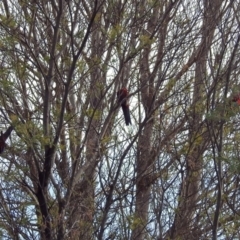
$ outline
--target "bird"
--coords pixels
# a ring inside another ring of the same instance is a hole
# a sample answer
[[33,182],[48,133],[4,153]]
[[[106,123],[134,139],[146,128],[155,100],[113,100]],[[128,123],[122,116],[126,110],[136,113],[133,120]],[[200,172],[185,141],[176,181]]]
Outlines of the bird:
[[1,130],[0,143],[0,154],[2,154],[5,148],[6,144],[7,143],[5,143],[7,139],[10,135],[13,129],[13,127],[11,126],[9,127],[8,128],[5,133],[1,133],[3,132]]
[[232,102],[237,102],[238,105],[240,105],[240,94],[237,95],[236,95],[232,98]]
[[117,96],[118,102],[121,106],[123,111],[124,116],[126,125],[129,126],[127,125],[131,124],[131,121],[129,107],[128,98],[127,100],[128,94],[129,94],[127,89],[125,87],[121,88],[117,93]]

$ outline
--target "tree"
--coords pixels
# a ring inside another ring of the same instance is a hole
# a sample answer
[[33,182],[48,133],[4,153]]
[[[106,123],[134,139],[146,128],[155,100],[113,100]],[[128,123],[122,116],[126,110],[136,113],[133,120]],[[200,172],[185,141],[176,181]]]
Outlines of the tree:
[[[239,159],[238,128],[239,106],[230,99],[240,91],[237,77],[239,73],[239,4],[232,0],[223,2],[218,0],[132,1],[115,0],[73,1],[54,0],[48,1],[25,1],[3,0],[0,4],[0,44],[1,54],[0,103],[1,127],[4,131],[10,124],[14,126],[9,146],[1,156],[0,228],[3,239],[171,239],[230,238],[239,237],[238,224],[239,215],[238,206]],[[132,126],[126,126],[117,97],[117,92],[124,87],[128,88]]]

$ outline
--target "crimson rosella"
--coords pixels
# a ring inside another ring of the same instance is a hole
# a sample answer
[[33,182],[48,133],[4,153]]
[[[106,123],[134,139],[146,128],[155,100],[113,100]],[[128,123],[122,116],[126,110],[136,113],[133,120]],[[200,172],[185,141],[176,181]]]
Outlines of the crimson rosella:
[[7,139],[10,135],[13,129],[13,127],[12,126],[8,127],[8,128],[5,133],[2,133],[1,131],[0,142],[0,154],[3,153],[4,149],[5,149],[6,143],[5,143]]
[[118,103],[121,104],[121,105],[123,112],[125,120],[126,125],[132,124],[131,123],[129,107],[128,98],[127,100],[128,94],[128,90],[125,88],[120,89],[117,93]]

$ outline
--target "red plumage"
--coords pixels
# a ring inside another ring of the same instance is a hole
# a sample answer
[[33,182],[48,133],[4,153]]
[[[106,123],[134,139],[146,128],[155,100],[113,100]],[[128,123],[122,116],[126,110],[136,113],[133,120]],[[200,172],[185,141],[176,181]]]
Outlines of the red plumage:
[[125,120],[126,125],[127,125],[131,124],[131,120],[130,115],[128,99],[127,100],[128,96],[128,90],[125,88],[120,89],[117,93],[118,103],[121,104],[121,105],[123,112]]
[[234,102],[237,102],[239,106],[240,104],[240,94],[236,95],[232,98],[233,103]]
[[6,143],[5,143],[7,139],[10,135],[13,129],[13,127],[11,126],[5,131],[7,132],[3,133],[1,131],[0,142],[0,154],[3,153],[4,149],[5,149]]

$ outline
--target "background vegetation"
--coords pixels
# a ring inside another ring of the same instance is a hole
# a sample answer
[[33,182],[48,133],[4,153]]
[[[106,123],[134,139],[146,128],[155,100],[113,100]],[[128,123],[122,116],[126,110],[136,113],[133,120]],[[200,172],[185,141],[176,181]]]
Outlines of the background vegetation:
[[[140,240],[155,239],[240,239],[240,204],[239,197],[240,161],[239,106],[231,101],[233,95],[239,92],[240,52],[240,3],[235,0],[131,0],[1,0],[0,6],[0,128],[4,131],[11,123],[15,128],[8,142],[9,146],[1,156],[0,179],[0,234],[3,239],[52,239],[79,239],[83,240],[98,239]],[[130,106],[132,126],[127,127],[116,100],[116,92],[123,87],[127,87],[130,93]]]

